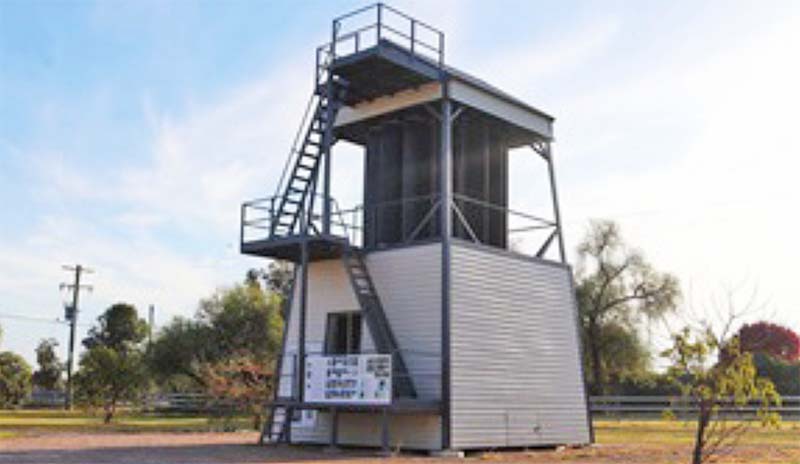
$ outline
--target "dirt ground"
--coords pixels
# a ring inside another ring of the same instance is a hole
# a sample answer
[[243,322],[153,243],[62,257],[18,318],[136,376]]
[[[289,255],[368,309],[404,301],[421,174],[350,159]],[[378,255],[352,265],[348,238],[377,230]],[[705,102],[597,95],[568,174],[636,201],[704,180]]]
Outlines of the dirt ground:
[[[35,436],[24,436],[0,440],[0,464],[175,464],[242,464],[313,461],[317,463],[341,463],[345,462],[376,463],[385,460],[374,451],[347,450],[331,452],[323,448],[305,448],[281,446],[260,447],[255,445],[257,436],[253,433],[188,433],[176,434],[150,433],[118,434],[50,434]],[[643,464],[688,462],[688,449],[684,446],[651,446],[640,444],[622,445],[598,445],[591,448],[484,453],[467,456],[467,461],[485,461],[493,463],[605,463],[612,464],[639,463]],[[790,463],[800,463],[800,458],[793,451],[785,452],[779,447],[743,446],[735,454],[717,462]],[[415,463],[423,464],[461,461],[455,458],[433,458],[420,454],[403,453],[390,459],[396,463]]]

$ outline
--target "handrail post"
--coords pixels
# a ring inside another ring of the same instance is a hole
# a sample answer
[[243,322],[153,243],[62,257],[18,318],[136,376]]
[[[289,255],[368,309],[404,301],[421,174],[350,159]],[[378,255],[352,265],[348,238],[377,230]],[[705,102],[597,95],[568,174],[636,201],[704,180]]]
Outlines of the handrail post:
[[415,36],[416,28],[416,20],[412,19],[411,21],[410,46],[411,54],[414,55],[415,51],[415,44],[416,40]]
[[439,32],[439,63],[440,67],[444,65],[444,34],[441,32]]
[[338,35],[339,22],[338,19],[333,20],[332,33],[332,38],[330,50],[331,58],[331,62],[335,61],[336,51],[336,46]]
[[382,20],[382,16],[383,4],[378,2],[377,7],[377,28],[376,32],[377,42],[379,43],[381,39]]
[[242,248],[241,247],[244,242],[244,234],[246,215],[246,203],[243,203],[241,207],[240,214],[240,249]]

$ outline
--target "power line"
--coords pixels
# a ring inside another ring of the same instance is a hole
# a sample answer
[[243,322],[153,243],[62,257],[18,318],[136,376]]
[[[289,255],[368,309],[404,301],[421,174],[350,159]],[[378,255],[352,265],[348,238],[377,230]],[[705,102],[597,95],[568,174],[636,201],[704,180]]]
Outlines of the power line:
[[[68,321],[63,320],[59,319],[53,319],[42,317],[29,316],[25,315],[18,314],[4,313],[0,313],[0,319],[22,320],[30,322],[34,322],[56,324],[61,325],[68,324]],[[82,327],[90,327],[92,324],[87,324],[75,324]]]

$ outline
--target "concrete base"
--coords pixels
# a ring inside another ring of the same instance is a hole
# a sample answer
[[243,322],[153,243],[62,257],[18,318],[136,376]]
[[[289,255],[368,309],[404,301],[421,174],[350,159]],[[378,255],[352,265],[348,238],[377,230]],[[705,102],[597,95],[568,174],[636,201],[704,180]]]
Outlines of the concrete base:
[[450,449],[448,450],[437,450],[428,452],[429,456],[433,457],[446,458],[465,458],[465,452],[460,450],[454,450]]

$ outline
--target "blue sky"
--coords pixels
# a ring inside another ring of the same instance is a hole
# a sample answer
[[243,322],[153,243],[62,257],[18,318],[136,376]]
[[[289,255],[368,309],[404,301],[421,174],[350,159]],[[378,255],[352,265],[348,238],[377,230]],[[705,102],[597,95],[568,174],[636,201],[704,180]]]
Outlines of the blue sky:
[[[0,295],[0,321],[5,333],[2,348],[21,352],[30,360],[39,338],[53,336],[65,343],[66,328],[51,322],[2,317],[9,314],[54,320],[62,311],[57,284],[67,277],[60,264],[80,262],[93,267],[94,293],[85,295],[81,323],[88,324],[114,300],[132,301],[142,309],[156,303],[160,323],[177,314],[192,315],[198,299],[237,280],[256,261],[237,254],[239,202],[268,193],[273,188],[311,88],[314,48],[329,37],[330,18],[365,4],[361,2],[192,2],[36,2],[7,0],[0,3]],[[792,276],[800,255],[796,243],[800,222],[792,213],[799,198],[795,177],[800,164],[796,108],[800,107],[800,6],[795,2],[478,2],[453,0],[440,2],[392,2],[397,7],[446,31],[448,62],[494,84],[556,116],[558,175],[569,248],[573,248],[591,217],[618,219],[629,241],[640,247],[659,268],[677,273],[688,295],[686,304],[703,313],[729,287],[737,287],[744,301],[755,290],[775,319],[800,329],[800,309]],[[345,204],[357,203],[355,157],[344,148],[335,166],[336,193]],[[530,211],[543,203],[516,173],[511,206]]]

